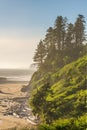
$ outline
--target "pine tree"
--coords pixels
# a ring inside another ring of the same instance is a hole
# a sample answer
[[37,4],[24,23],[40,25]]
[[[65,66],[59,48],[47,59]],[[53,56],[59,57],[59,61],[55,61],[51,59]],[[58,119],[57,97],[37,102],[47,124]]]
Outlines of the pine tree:
[[38,45],[37,44],[37,48],[33,59],[35,61],[33,62],[37,62],[35,63],[39,66],[37,67],[42,67],[45,59],[46,54],[45,47],[43,43],[43,41],[40,41]]
[[48,27],[50,28],[47,30],[47,33],[45,37],[44,42],[47,52],[47,55],[52,47],[53,49],[53,45],[55,48],[55,36],[54,29],[52,27]]
[[53,67],[55,63],[53,61],[56,56],[56,44],[55,40],[56,42],[55,37],[55,32],[54,28],[50,27],[49,26],[49,30],[48,28],[44,41],[44,43],[46,50],[46,54],[47,54],[45,62],[45,68],[48,68],[49,71],[49,63],[52,63],[50,65],[51,69],[55,68]]
[[50,69],[54,71],[55,71],[55,67],[61,68],[62,67],[66,64],[71,62],[71,61],[75,60],[80,56],[82,56],[83,50],[83,43],[85,39],[85,23],[84,16],[82,15],[78,15],[78,16],[75,23],[73,24],[71,23],[67,24],[67,19],[66,17],[58,16],[55,22],[55,23],[54,27],[49,27],[45,36],[45,39],[38,44],[34,57],[34,62],[38,65],[39,69],[40,67],[44,69],[49,71]]
[[72,48],[74,43],[74,28],[72,23],[68,24],[67,28],[66,32],[67,30],[66,35],[65,44],[65,48]]
[[84,16],[82,15],[78,15],[77,19],[74,26],[74,32],[75,44],[76,48],[78,46],[82,46],[83,42],[85,39],[85,23]]
[[57,49],[59,50],[63,49],[65,40],[65,38],[66,30],[65,32],[66,28],[67,18],[63,18],[62,16],[58,16],[55,22],[55,27],[54,25],[55,30],[55,34],[56,40]]

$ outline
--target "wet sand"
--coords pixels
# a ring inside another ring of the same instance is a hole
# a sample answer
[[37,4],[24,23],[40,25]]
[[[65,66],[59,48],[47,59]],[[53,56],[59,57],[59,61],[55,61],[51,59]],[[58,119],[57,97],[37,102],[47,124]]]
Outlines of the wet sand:
[[16,116],[11,115],[7,115],[3,114],[11,107],[12,104],[13,106],[14,102],[9,102],[9,98],[11,101],[11,99],[18,98],[26,97],[27,93],[25,92],[21,92],[21,88],[24,86],[21,84],[0,84],[0,130],[1,130],[5,129],[4,130],[9,128],[13,128],[19,126],[19,127],[22,126],[28,125],[32,127],[33,123],[34,122],[30,122],[25,119],[21,118],[17,118]]

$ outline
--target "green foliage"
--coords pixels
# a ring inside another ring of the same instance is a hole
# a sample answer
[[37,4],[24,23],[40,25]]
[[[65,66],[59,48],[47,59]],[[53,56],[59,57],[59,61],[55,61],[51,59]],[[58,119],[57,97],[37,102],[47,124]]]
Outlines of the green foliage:
[[36,54],[35,53],[36,61],[38,63],[38,59],[36,55],[39,54],[39,52],[45,54],[42,58],[42,62],[40,59],[38,71],[33,74],[29,86],[32,91],[31,97],[31,101],[30,101],[34,114],[38,115],[38,116],[43,124],[38,127],[38,130],[85,130],[86,122],[84,121],[85,119],[86,107],[86,94],[87,96],[86,85],[87,80],[86,77],[86,72],[87,60],[86,51],[87,45],[84,45],[83,43],[85,39],[85,25],[84,16],[82,15],[78,15],[78,16],[75,23],[74,24],[70,23],[68,25],[66,18],[61,17],[63,16],[58,16],[55,22],[55,26],[48,29],[44,41],[43,39],[43,44],[45,51],[41,51],[41,48],[37,49],[37,54]]
[[[78,57],[82,56],[84,52],[83,51],[83,42],[84,42],[86,38],[85,37],[85,23],[84,16],[79,14],[74,24],[70,23],[67,23],[67,19],[66,17],[58,16],[55,21],[54,27],[49,27],[45,36],[44,40],[39,42],[39,43],[36,50],[34,57],[34,63],[35,61],[37,65],[38,63],[38,68],[40,69],[44,69],[45,73],[47,71],[56,71],[55,68],[60,68],[64,66],[64,65],[69,63],[77,59],[78,59]],[[49,65],[50,63],[50,67]]]
[[85,23],[84,16],[82,15],[78,15],[77,19],[75,23],[74,31],[75,33],[75,38],[76,46],[81,46],[83,41],[84,41],[85,38],[84,33],[85,29],[84,31],[85,27]]
[[33,111],[35,113],[43,114],[44,113],[45,115],[45,111],[47,110],[45,110],[48,104],[48,101],[47,103],[46,98],[47,94],[51,92],[50,90],[50,86],[49,83],[47,83],[43,86],[41,86],[38,90],[37,88],[37,92],[33,95],[33,99],[31,100],[31,104],[34,106]]
[[[34,82],[36,83],[35,86],[36,89],[33,90],[33,95],[31,101],[31,103],[34,114],[38,114],[42,121],[49,124],[56,120],[60,118],[72,117],[75,118],[84,114],[85,114],[86,110],[86,94],[87,96],[86,87],[86,75],[85,68],[87,64],[87,60],[86,56],[85,56],[65,66],[60,70],[59,70],[55,73],[52,72],[44,74],[43,79],[42,78],[38,80],[34,76],[34,79],[30,82]],[[46,83],[47,80],[50,84]],[[36,86],[37,84],[38,88]]]
[[45,47],[42,41],[40,41],[38,45],[33,59],[34,59],[34,63],[35,61],[38,65],[38,67],[41,66],[42,67],[44,60],[45,54],[46,56]]
[[61,119],[57,120],[50,125],[44,124],[39,126],[38,129],[39,130],[86,130],[87,126],[87,121],[86,123],[87,119],[86,121],[86,115],[84,115],[78,118],[73,118],[65,119]]

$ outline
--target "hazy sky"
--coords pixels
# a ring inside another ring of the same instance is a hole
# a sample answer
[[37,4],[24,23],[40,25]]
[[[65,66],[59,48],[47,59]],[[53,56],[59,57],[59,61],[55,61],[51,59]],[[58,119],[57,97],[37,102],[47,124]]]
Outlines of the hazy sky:
[[53,26],[54,24],[54,22],[57,16],[61,15],[68,18],[69,22],[74,22],[78,14],[83,14],[85,17],[86,22],[87,20],[87,0],[0,0],[0,68],[29,68],[30,64],[32,64],[33,60],[32,59],[37,45],[41,38],[42,39],[46,33],[46,29],[47,30],[49,26]]

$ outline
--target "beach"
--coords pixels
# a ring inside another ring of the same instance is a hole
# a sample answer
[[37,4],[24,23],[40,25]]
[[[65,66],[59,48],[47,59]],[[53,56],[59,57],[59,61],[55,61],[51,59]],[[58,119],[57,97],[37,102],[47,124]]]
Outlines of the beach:
[[26,101],[28,97],[25,96],[27,96],[27,92],[22,92],[21,89],[22,88],[24,84],[0,84],[0,130],[4,130],[10,128],[20,127],[21,125],[21,127],[27,125],[31,127],[34,125],[35,125],[33,121],[29,120],[29,116],[31,116],[31,111],[32,110],[28,109],[27,105],[27,101]]

